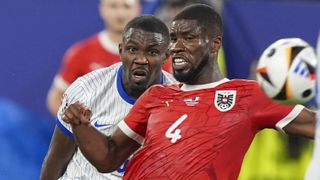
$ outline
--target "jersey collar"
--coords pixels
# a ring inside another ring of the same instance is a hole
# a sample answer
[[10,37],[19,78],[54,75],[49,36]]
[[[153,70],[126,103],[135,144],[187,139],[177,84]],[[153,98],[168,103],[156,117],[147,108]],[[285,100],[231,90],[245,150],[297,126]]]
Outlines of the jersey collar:
[[107,32],[107,31],[103,30],[105,31],[101,31],[98,35],[98,39],[102,46],[105,50],[114,54],[118,54],[119,52],[118,48],[118,44],[112,41],[111,40]]
[[181,90],[186,91],[190,91],[204,89],[213,88],[219,85],[228,81],[230,81],[229,79],[225,78],[219,81],[206,84],[197,85],[193,85],[183,84],[182,85],[180,88]]
[[[117,77],[117,89],[119,93],[119,94],[123,100],[132,105],[135,103],[136,99],[133,98],[128,95],[125,90],[122,82],[122,76],[123,70],[122,65],[121,65],[118,70]],[[162,72],[160,83],[163,84],[164,78],[164,76]]]

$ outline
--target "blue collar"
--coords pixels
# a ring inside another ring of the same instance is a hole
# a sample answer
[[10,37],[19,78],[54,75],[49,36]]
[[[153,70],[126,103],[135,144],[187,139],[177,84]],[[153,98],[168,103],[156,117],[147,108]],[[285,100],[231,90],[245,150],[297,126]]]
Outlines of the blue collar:
[[[119,93],[119,94],[123,100],[132,105],[135,103],[136,99],[134,99],[127,94],[124,88],[122,81],[122,76],[123,70],[122,65],[121,65],[118,70],[117,77],[117,89]],[[164,75],[162,73],[160,83],[163,84],[164,79]]]

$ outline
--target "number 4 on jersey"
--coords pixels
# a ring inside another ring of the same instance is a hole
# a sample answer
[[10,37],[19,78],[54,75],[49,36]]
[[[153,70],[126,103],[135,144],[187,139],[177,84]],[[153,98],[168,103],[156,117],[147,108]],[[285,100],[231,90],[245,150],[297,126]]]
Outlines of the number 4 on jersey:
[[174,143],[183,136],[180,135],[181,131],[181,129],[176,129],[178,125],[180,125],[187,117],[187,115],[185,114],[183,115],[177,120],[172,124],[166,132],[166,134],[165,134],[167,138],[171,138],[171,142]]

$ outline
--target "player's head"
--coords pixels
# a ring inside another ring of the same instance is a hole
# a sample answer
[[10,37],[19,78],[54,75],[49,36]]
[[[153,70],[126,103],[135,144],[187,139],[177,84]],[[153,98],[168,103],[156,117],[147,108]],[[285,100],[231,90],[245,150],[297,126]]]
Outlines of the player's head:
[[165,0],[164,3],[163,7],[162,5],[160,12],[161,11],[159,15],[160,15],[168,25],[171,23],[173,18],[187,6],[195,4],[205,4],[211,6],[213,6],[213,1],[211,0]]
[[121,33],[126,24],[132,19],[140,14],[140,9],[141,9],[139,0],[100,0],[99,11],[102,18],[109,31],[115,31]]
[[159,19],[152,15],[145,15],[143,16],[137,17],[128,23],[124,29],[123,34],[123,38],[122,42],[119,46],[119,53],[121,57],[123,64],[123,75],[122,79],[125,86],[129,87],[130,89],[141,93],[147,88],[155,83],[159,83],[162,73],[162,65],[168,57],[168,51],[167,51],[170,39],[169,38],[169,32],[167,26]]
[[209,77],[204,73],[209,73],[210,76],[213,72],[211,71],[217,70],[217,54],[222,42],[222,21],[220,16],[212,7],[205,5],[198,4],[186,7],[183,11],[176,15],[172,22],[170,29],[170,35],[171,39],[169,48],[173,63],[173,70],[175,78],[179,81],[191,84],[196,84],[200,77],[201,78]]

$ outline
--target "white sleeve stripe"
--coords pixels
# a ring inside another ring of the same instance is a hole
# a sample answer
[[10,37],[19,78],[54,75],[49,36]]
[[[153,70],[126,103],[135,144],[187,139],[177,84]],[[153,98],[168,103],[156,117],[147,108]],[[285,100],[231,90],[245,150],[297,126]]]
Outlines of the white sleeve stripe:
[[277,130],[285,134],[285,130],[284,132],[283,128],[295,119],[304,108],[304,106],[302,105],[296,105],[292,111],[285,117],[283,119],[276,123],[276,126]]
[[118,125],[118,126],[123,132],[124,133],[129,137],[137,142],[142,145],[144,141],[144,138],[135,132],[123,121],[121,121]]
[[54,77],[53,83],[56,87],[62,91],[64,91],[71,85],[63,79],[60,75],[58,75]]

